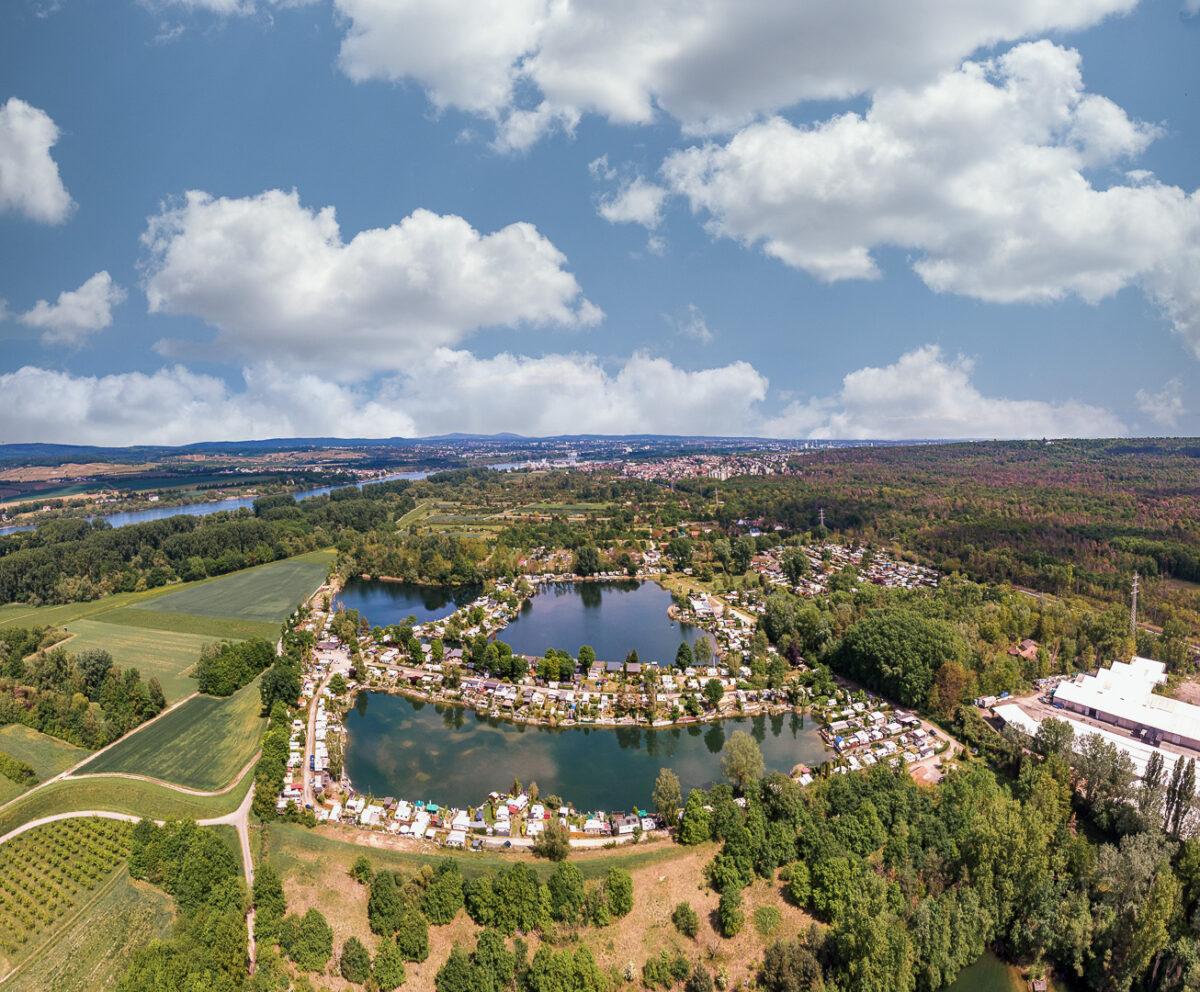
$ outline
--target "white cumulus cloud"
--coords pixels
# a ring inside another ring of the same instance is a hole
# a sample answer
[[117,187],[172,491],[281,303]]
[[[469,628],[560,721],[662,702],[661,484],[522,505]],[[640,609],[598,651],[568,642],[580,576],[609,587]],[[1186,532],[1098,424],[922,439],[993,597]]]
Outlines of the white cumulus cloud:
[[646,124],[664,111],[692,130],[722,130],[809,99],[844,98],[886,86],[917,84],[954,65],[980,47],[1057,30],[1078,30],[1134,8],[1136,0],[921,0],[902,5],[884,0],[808,0],[789,4],[770,0],[431,0],[334,0],[348,24],[339,62],[351,79],[412,80],[423,87],[437,107],[454,106],[500,122],[500,145],[524,148],[555,123],[570,130],[584,113],[598,113],[619,124]]
[[1166,382],[1160,390],[1152,393],[1140,388],[1135,395],[1135,401],[1139,410],[1148,415],[1159,424],[1172,429],[1177,428],[1181,418],[1187,414],[1182,397],[1182,381],[1178,378],[1172,378]]
[[[584,297],[561,252],[529,223],[515,223],[491,234],[482,234],[460,217],[418,210],[392,227],[362,231],[344,242],[332,206],[313,211],[301,205],[298,194],[272,190],[253,197],[230,199],[193,191],[152,219],[143,238],[147,251],[145,288],[151,313],[193,314],[219,330],[218,349],[293,367],[318,368],[340,378],[359,378],[401,367],[438,346],[451,345],[483,327],[536,325],[575,328],[595,325],[603,314]],[[159,349],[171,353],[169,341]]]
[[441,347],[404,372],[366,384],[342,385],[316,373],[295,373],[268,362],[242,370],[242,389],[232,390],[223,380],[174,366],[154,372],[80,376],[30,366],[0,376],[0,442],[31,441],[112,444],[179,444],[203,440],[339,434],[371,437],[428,435],[454,431],[488,433],[507,431],[540,435],[572,433],[720,433],[751,422],[766,394],[767,380],[744,362],[698,371],[685,371],[664,360],[638,352],[610,371],[593,355],[548,355],[536,358],[506,354],[485,358]]
[[112,325],[112,309],[126,298],[126,291],[115,283],[107,271],[103,270],[95,274],[77,289],[60,293],[55,304],[41,299],[33,307],[18,318],[25,325],[43,329],[42,341],[46,344],[80,344],[88,335]]
[[107,445],[181,444],[204,440],[327,435],[331,424],[344,424],[348,434],[361,425],[378,436],[407,435],[414,429],[410,417],[388,403],[387,395],[368,394],[334,384],[317,375],[287,373],[268,365],[244,372],[244,389],[234,392],[219,378],[197,374],[177,365],[148,374],[135,372],[83,377],[30,366],[0,376],[0,442],[34,441]]
[[611,223],[635,223],[653,231],[662,220],[662,207],[667,191],[661,187],[646,181],[641,175],[621,184],[615,193],[601,198],[598,204],[599,215]]
[[724,144],[709,143],[672,153],[662,167],[669,186],[707,218],[711,232],[762,247],[768,254],[826,281],[879,276],[873,249],[894,245],[916,252],[913,267],[931,289],[996,302],[1055,300],[1074,295],[1092,303],[1137,284],[1165,310],[1177,329],[1200,355],[1200,197],[1138,171],[1108,187],[1087,178],[1140,153],[1157,134],[1155,127],[1133,121],[1111,101],[1084,91],[1078,53],[1042,41],[1020,45],[988,63],[968,62],[923,88],[880,91],[865,115],[847,113],[807,129],[777,118],[745,128]]
[[175,365],[155,371],[84,377],[30,366],[0,376],[0,442],[35,441],[122,445],[140,443],[180,444],[203,440],[337,434],[368,437],[425,436],[449,432],[492,433],[507,431],[528,435],[657,433],[843,438],[925,438],[1111,436],[1126,432],[1119,420],[1105,410],[1073,401],[1015,400],[986,396],[971,382],[972,364],[962,357],[947,361],[935,346],[907,353],[891,366],[862,368],[845,376],[838,394],[790,404],[778,417],[763,416],[770,390],[767,378],[744,361],[692,371],[641,351],[613,364],[589,354],[480,357],[459,349],[438,348],[402,371],[359,384],[338,383],[316,372],[297,372],[266,361],[243,369],[240,388]]
[[905,354],[894,363],[884,367],[863,367],[844,376],[839,393],[792,404],[765,425],[765,433],[775,436],[850,439],[1104,437],[1121,436],[1127,431],[1120,421],[1104,409],[1074,401],[1016,400],[985,396],[972,381],[973,362],[960,356],[947,361],[937,346],[928,345]]
[[47,113],[13,96],[0,109],[0,212],[13,211],[21,213],[31,220],[56,225],[68,217],[74,205],[61,179],[57,165],[49,153],[59,138],[59,129]]

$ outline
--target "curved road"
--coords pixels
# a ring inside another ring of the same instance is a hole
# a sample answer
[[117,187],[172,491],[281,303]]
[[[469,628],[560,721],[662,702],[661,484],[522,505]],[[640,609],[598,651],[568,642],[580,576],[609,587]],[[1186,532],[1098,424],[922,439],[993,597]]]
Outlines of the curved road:
[[[252,891],[254,870],[249,840],[249,814],[254,795],[254,788],[252,784],[238,808],[231,813],[222,816],[197,820],[199,826],[229,825],[234,827],[238,834],[247,888]],[[94,817],[135,823],[143,818],[132,815],[103,810],[80,810],[54,814],[31,820],[0,837],[0,846],[32,829],[50,823],[73,818]],[[247,914],[249,970],[253,974],[256,961],[256,947],[254,937],[255,914],[252,904]],[[165,821],[155,820],[160,826]]]

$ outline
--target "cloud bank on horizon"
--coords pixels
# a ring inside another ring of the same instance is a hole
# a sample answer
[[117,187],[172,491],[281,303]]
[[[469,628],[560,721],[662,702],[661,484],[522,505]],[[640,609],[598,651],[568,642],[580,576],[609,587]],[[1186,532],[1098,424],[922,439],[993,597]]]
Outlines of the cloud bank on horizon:
[[[204,153],[140,108],[108,100],[115,118],[98,126],[90,110],[113,83],[97,75],[98,95],[46,85],[54,67],[35,57],[38,43],[82,57],[69,6],[40,19],[14,18],[8,35],[35,53],[0,66],[0,246],[16,263],[0,275],[0,440],[126,444],[336,433],[417,436],[452,432],[717,434],[850,439],[1103,436],[1200,431],[1191,396],[1200,349],[1200,197],[1191,120],[1168,115],[1184,61],[1143,69],[1160,80],[1139,90],[1115,70],[1109,26],[1200,34],[1197,19],[1120,0],[924,0],[906,7],[868,0],[868,13],[831,0],[604,3],[507,0],[172,0],[153,17],[132,0],[123,15],[149,38],[126,46],[134,77],[165,90],[222,74],[222,37],[238,38],[233,60],[278,54],[312,92],[291,97],[284,77],[265,104],[221,89],[184,121],[203,138]],[[154,180],[106,167],[122,150],[105,126],[150,148]],[[1020,362],[1010,340],[1052,349],[1056,360]],[[297,38],[309,25],[331,54],[322,65]],[[400,140],[376,167],[378,129]],[[1118,359],[1112,344],[1133,337],[1145,344]],[[307,149],[311,158],[270,154],[277,143]],[[339,124],[363,112],[373,127]]]

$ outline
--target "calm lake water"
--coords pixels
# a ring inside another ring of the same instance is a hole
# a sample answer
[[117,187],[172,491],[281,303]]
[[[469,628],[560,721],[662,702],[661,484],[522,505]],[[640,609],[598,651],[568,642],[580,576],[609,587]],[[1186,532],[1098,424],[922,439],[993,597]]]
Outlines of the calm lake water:
[[1022,992],[1026,987],[1017,970],[1001,960],[988,950],[982,957],[962,971],[957,980],[944,992]]
[[655,779],[661,767],[671,767],[679,777],[684,793],[720,778],[720,752],[727,737],[740,728],[758,739],[768,770],[790,771],[797,763],[818,764],[827,756],[813,723],[796,714],[746,718],[680,728],[569,728],[560,730],[518,725],[482,717],[472,710],[431,704],[382,693],[360,692],[346,719],[348,738],[345,768],[355,788],[361,793],[462,806],[479,804],[490,791],[509,787],[515,776],[525,785],[535,780],[542,795],[557,794],[583,811],[644,808],[651,803]]
[[482,585],[470,585],[453,587],[420,585],[402,582],[391,582],[351,578],[336,598],[339,605],[345,608],[358,610],[372,626],[385,627],[394,624],[402,624],[410,614],[415,615],[419,623],[440,619],[473,601],[482,592]]
[[[153,507],[139,510],[100,516],[87,519],[106,519],[114,527],[183,515],[203,516],[222,511],[233,511],[243,508],[251,509],[256,496],[248,496],[180,506]],[[390,475],[377,479],[368,480],[366,484],[403,479],[425,479],[431,473],[423,472],[407,472]],[[328,494],[335,487],[321,487],[294,493],[297,500]],[[24,530],[33,530],[34,526],[10,527],[0,528],[0,536]]]
[[564,649],[575,655],[582,645],[590,645],[600,661],[623,661],[630,650],[637,650],[640,662],[655,662],[668,666],[672,664],[681,639],[693,643],[698,637],[713,638],[701,629],[674,621],[666,614],[671,602],[671,594],[653,582],[617,581],[613,582],[551,583],[544,586],[530,599],[518,618],[499,634],[500,639],[510,644],[516,653],[541,656],[549,648]]

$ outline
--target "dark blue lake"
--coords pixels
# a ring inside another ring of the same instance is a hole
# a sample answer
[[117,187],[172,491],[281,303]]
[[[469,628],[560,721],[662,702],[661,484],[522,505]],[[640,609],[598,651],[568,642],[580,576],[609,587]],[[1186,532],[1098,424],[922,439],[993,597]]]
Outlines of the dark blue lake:
[[757,738],[768,770],[790,771],[797,763],[816,765],[827,756],[814,724],[800,715],[759,716],[677,728],[568,728],[559,730],[514,724],[479,716],[474,711],[411,700],[402,696],[362,692],[345,718],[348,737],[345,770],[358,792],[413,800],[424,799],[459,807],[480,804],[492,790],[508,788],[515,777],[526,785],[535,780],[542,795],[556,794],[580,809],[591,811],[650,806],[655,780],[661,767],[671,767],[679,777],[684,792],[720,779],[720,752],[728,736],[741,729]]
[[410,614],[416,616],[418,623],[439,619],[448,615],[477,598],[483,589],[480,585],[450,586],[433,586],[399,582],[351,578],[335,598],[338,605],[348,609],[358,610],[372,626],[385,627],[394,624],[402,624]]
[[616,581],[612,582],[550,583],[541,587],[518,617],[498,636],[520,654],[541,655],[549,648],[563,649],[575,656],[581,645],[590,645],[600,661],[623,661],[630,650],[637,650],[640,661],[671,665],[682,638],[691,643],[701,637],[713,639],[701,629],[674,621],[667,614],[672,599],[669,592],[652,582]]

